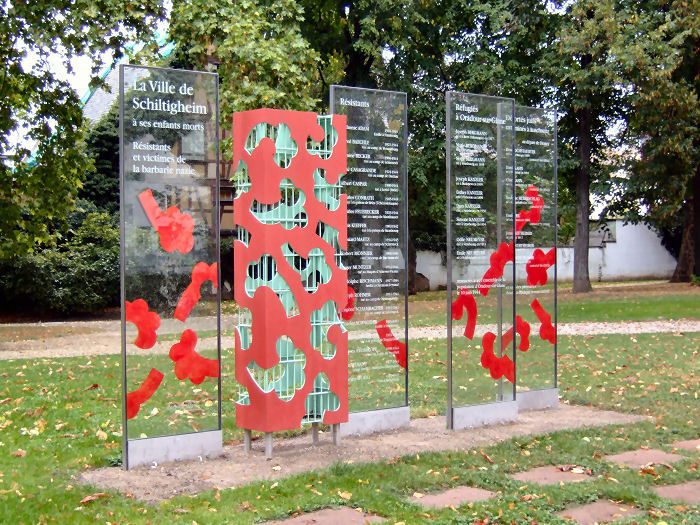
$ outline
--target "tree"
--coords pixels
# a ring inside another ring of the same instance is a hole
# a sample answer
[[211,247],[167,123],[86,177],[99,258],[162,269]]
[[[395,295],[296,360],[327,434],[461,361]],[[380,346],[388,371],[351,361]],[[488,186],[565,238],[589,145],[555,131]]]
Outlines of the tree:
[[409,97],[409,126],[411,134],[409,152],[409,220],[412,238],[419,249],[445,250],[446,209],[445,194],[445,118],[444,99],[446,91],[453,90],[515,97],[520,104],[542,103],[547,93],[542,50],[552,38],[554,17],[538,1],[490,3],[485,2],[446,1],[422,3],[415,1],[406,15],[402,31],[394,34],[389,45],[392,52],[380,85],[408,91]]
[[303,19],[303,11],[295,0],[283,0],[272,3],[255,0],[223,0],[216,2],[204,0],[175,0],[172,10],[170,32],[177,46],[174,60],[187,67],[207,68],[207,64],[216,64],[220,80],[220,120],[224,129],[230,129],[230,120],[233,112],[264,107],[273,107],[281,109],[313,110],[320,104],[320,92],[317,69],[318,55],[301,35],[299,25]]
[[[320,56],[322,66],[320,72],[341,70],[342,75],[336,75],[338,81],[342,80],[346,85],[373,88],[378,87],[384,67],[384,53],[396,37],[414,29],[415,16],[420,10],[427,7],[411,0],[352,0],[341,2],[334,0],[299,0],[304,7],[305,15],[301,28],[303,35]],[[333,81],[322,74],[325,87]]]
[[80,151],[83,140],[82,115],[79,100],[67,82],[59,79],[54,72],[62,66],[71,71],[70,59],[78,55],[86,55],[96,60],[94,84],[103,53],[110,51],[114,59],[122,57],[124,43],[138,39],[147,41],[152,34],[157,19],[163,16],[163,8],[159,0],[146,0],[137,4],[124,0],[75,0],[67,3],[54,0],[40,0],[29,2],[3,1],[0,10],[0,56],[2,60],[0,75],[0,244],[0,256],[14,256],[31,250],[38,244],[48,242],[52,236],[52,225],[65,219],[89,163]]
[[119,213],[119,112],[119,106],[115,103],[106,114],[91,128],[87,131],[85,141],[85,154],[93,163],[93,168],[84,180],[78,194],[78,198],[87,200],[95,204],[99,211],[115,214]]
[[575,153],[574,170],[562,173],[561,180],[575,186],[576,209],[574,259],[574,279],[573,292],[578,293],[592,291],[588,269],[590,200],[591,183],[601,177],[611,167],[605,164],[605,150],[611,143],[606,132],[621,115],[623,91],[613,51],[618,33],[618,20],[614,3],[610,0],[576,0],[561,17],[562,26],[558,43],[550,57],[550,78],[557,79],[557,96],[560,108],[566,114],[560,126],[560,137],[565,146]]
[[697,50],[700,45],[700,23],[693,5],[682,1],[662,2],[652,0],[634,5],[627,13],[626,22],[622,27],[627,53],[619,53],[621,69],[630,88],[628,119],[624,137],[637,154],[630,158],[627,167],[628,176],[615,179],[612,187],[617,190],[610,209],[634,222],[644,222],[661,230],[680,230],[680,250],[672,281],[690,281],[692,274],[700,275],[700,170],[700,110]]
[[[547,79],[542,73],[542,51],[553,38],[552,23],[555,19],[540,1],[512,2],[469,2],[461,0],[427,2],[412,0],[399,0],[334,2],[329,0],[320,2],[304,1],[306,18],[302,26],[303,34],[320,55],[322,64],[340,59],[343,64],[344,82],[350,85],[400,90],[408,93],[409,147],[408,184],[410,247],[439,250],[445,248],[445,121],[444,98],[446,90],[460,90],[514,96],[523,104],[539,103],[552,91],[545,89]],[[415,250],[409,249],[409,276],[415,271]]]

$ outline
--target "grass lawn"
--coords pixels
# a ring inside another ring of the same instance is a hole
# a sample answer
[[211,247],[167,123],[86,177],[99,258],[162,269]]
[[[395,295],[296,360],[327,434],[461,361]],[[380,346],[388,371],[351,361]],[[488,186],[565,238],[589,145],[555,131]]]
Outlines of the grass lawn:
[[[650,282],[646,283],[624,285],[611,283],[600,284],[594,283],[594,292],[587,294],[572,294],[570,286],[563,285],[558,288],[558,321],[562,323],[613,321],[641,321],[665,319],[700,318],[700,287],[684,284],[677,284]],[[446,325],[445,307],[446,299],[445,291],[422,292],[409,298],[410,326],[421,326]],[[494,292],[487,297],[476,297],[479,308],[479,324],[496,322],[496,300]]]
[[[672,470],[657,465],[656,474],[641,474],[638,470],[614,466],[603,461],[600,456],[645,446],[669,449],[674,440],[698,438],[700,414],[698,367],[700,347],[700,333],[565,337],[560,338],[560,386],[564,401],[654,416],[657,421],[605,428],[578,430],[507,441],[482,450],[494,463],[488,462],[479,450],[409,456],[378,464],[341,464],[320,472],[312,472],[287,478],[271,487],[270,482],[173,499],[158,506],[149,506],[115,493],[91,503],[79,503],[97,489],[78,485],[70,478],[82,470],[117,463],[120,456],[119,358],[115,357],[0,361],[0,515],[2,523],[120,523],[252,523],[285,516],[292,512],[343,504],[359,507],[389,518],[389,523],[470,523],[489,517],[491,523],[566,523],[552,515],[567,505],[607,498],[634,504],[648,513],[637,523],[699,523],[699,507],[685,507],[657,497],[650,490],[652,486],[699,479],[700,454],[692,453]],[[444,367],[440,362],[440,341],[423,340],[412,345],[413,360],[410,397],[414,416],[444,411]],[[404,499],[416,492],[425,493],[470,483],[500,493],[496,499],[451,510],[427,510]],[[576,464],[593,469],[594,479],[584,483],[544,488],[508,479],[505,475],[543,464]],[[232,415],[234,395],[230,375],[224,376],[224,413]],[[230,415],[224,418],[225,441],[241,439]]]

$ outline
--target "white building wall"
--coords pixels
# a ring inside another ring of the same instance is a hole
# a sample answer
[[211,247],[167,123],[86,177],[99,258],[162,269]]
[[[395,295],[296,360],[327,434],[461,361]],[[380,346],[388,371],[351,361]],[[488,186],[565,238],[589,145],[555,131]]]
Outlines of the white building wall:
[[[667,279],[671,277],[676,266],[676,259],[661,245],[660,238],[656,232],[642,224],[623,224],[623,220],[616,220],[616,242],[609,242],[600,247],[590,247],[589,252],[589,274],[591,281],[606,281],[648,279]],[[417,251],[417,271],[429,279],[431,291],[446,286],[446,263],[444,254],[427,251]],[[558,266],[557,271],[559,282],[573,281],[573,247],[558,248]],[[487,269],[484,267],[473,265],[465,267],[453,266],[453,279],[479,279]],[[520,263],[530,259],[532,250],[517,250],[516,258]]]
[[[603,247],[594,247],[589,249],[589,274],[591,281],[606,281],[648,279],[670,279],[676,266],[676,260],[661,244],[661,239],[655,231],[642,224],[624,224],[622,220],[616,220],[616,235],[617,241],[605,243]],[[573,247],[559,248],[558,259],[559,266],[558,271],[559,281],[573,281]]]

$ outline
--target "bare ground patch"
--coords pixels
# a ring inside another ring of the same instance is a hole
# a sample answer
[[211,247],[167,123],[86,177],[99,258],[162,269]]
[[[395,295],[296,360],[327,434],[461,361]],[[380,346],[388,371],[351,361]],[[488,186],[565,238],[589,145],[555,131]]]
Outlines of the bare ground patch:
[[456,431],[447,431],[444,417],[414,419],[408,428],[378,434],[344,437],[339,447],[333,446],[329,434],[322,435],[320,444],[313,446],[311,434],[285,439],[276,438],[272,460],[266,460],[262,442],[254,442],[252,453],[244,453],[242,445],[225,446],[223,456],[217,458],[164,464],[125,471],[118,467],[101,468],[81,473],[77,481],[104,489],[113,489],[126,493],[146,502],[156,504],[179,494],[193,494],[215,488],[221,489],[244,485],[258,480],[277,479],[308,471],[326,468],[335,463],[384,461],[398,456],[442,450],[462,450],[488,445],[522,435],[538,435],[561,430],[644,421],[645,417],[578,406],[562,405],[556,409],[521,412],[517,423]]

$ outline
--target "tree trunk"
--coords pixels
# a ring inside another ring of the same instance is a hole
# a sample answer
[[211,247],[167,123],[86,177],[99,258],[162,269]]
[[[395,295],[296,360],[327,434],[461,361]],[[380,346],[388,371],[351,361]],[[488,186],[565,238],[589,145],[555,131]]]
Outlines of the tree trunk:
[[694,199],[689,199],[684,207],[683,213],[684,223],[680,251],[676,267],[671,278],[671,282],[690,282],[695,263],[695,246],[697,246],[694,241],[694,230],[698,230],[694,226],[696,212],[694,204]]
[[[578,123],[578,149],[577,153],[579,164],[577,171],[576,194],[576,225],[574,255],[574,276],[573,293],[580,293],[590,292],[592,288],[590,283],[588,263],[589,259],[589,223],[590,201],[590,172],[592,141],[591,131],[592,125],[592,115],[590,107],[584,107],[576,112]],[[589,55],[585,55],[581,61],[582,67],[587,67],[592,59]]]

